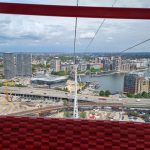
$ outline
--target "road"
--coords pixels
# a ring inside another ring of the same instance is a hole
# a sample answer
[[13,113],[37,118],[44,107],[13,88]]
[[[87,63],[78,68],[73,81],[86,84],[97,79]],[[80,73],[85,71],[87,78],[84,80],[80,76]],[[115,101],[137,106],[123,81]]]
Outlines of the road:
[[[62,91],[60,91],[52,89],[45,89],[37,88],[19,87],[10,87],[9,86],[8,91],[13,94],[23,95],[27,95],[32,97],[34,96],[54,98],[65,99],[73,100],[74,98],[74,94],[69,93]],[[104,103],[110,105],[108,104],[113,103],[115,104],[120,103],[124,106],[129,107],[143,107],[150,108],[150,99],[141,99],[141,101],[139,102],[137,102],[137,99],[133,98],[123,98],[120,100],[117,98],[110,98],[95,96],[88,95],[78,94],[78,100],[80,101],[87,102]],[[5,93],[5,87],[0,87],[0,93]]]

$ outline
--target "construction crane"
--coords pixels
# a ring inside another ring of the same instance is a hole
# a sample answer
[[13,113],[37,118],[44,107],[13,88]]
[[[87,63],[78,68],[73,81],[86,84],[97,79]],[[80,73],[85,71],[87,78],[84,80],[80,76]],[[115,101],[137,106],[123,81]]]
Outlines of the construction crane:
[[8,86],[14,86],[15,84],[15,82],[14,81],[10,81],[6,80],[7,81],[3,82],[5,86],[5,100],[6,98],[7,102],[11,102],[12,101],[12,97],[11,94],[8,89]]

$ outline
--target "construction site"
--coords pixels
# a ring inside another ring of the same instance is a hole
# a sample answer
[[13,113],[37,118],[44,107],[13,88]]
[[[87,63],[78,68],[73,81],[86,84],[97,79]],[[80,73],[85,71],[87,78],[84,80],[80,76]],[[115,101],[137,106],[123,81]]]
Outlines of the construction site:
[[0,94],[0,114],[1,116],[10,115],[13,113],[21,112],[40,108],[47,106],[52,105],[52,102],[49,102],[49,104],[42,102],[44,103],[42,103],[39,98],[39,100],[33,101],[31,102],[27,100],[29,99],[20,98],[22,97],[12,95],[11,91],[7,88],[10,86],[14,86],[15,84],[14,82],[6,80],[3,84],[4,84],[5,88],[5,94]]

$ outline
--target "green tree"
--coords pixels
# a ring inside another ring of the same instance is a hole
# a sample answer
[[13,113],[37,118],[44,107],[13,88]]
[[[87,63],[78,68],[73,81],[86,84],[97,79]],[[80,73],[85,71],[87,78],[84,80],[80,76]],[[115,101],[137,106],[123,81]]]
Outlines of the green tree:
[[46,68],[50,68],[50,64],[48,64],[47,63]]
[[148,93],[148,98],[150,98],[150,93]]
[[105,91],[105,96],[108,97],[111,95],[111,92],[108,90]]
[[148,98],[148,93],[144,91],[145,92],[142,92],[141,96],[144,98]]
[[87,114],[86,116],[86,111],[85,113],[84,111],[80,113],[80,118],[86,118]]
[[61,71],[57,72],[53,72],[50,74],[61,76],[65,76],[70,74],[70,72],[68,71]]
[[132,93],[127,93],[127,97],[132,98],[134,97],[134,94]]
[[64,106],[68,106],[68,100],[66,98],[63,102],[63,104]]
[[100,90],[99,96],[105,96],[105,92],[102,90],[101,92]]
[[71,117],[71,116],[70,112],[66,111],[64,113],[64,117],[68,117],[66,118],[70,117]]
[[140,93],[137,94],[133,97],[137,98],[141,98],[142,97]]
[[63,89],[63,91],[68,92],[69,92],[67,87]]
[[34,66],[32,66],[32,72],[35,72],[36,71],[36,67]]
[[3,86],[3,83],[0,82],[0,87]]

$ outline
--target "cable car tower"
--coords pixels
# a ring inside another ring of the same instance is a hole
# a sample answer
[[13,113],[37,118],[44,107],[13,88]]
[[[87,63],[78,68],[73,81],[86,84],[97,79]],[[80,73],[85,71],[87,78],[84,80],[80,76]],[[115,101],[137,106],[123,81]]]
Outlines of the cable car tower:
[[[76,16],[75,23],[75,32],[74,36],[75,34],[74,39],[74,67],[75,81],[75,93],[74,97],[75,95],[74,99],[74,103],[73,116],[74,119],[77,118],[75,119],[79,118],[78,107],[78,99],[77,94],[78,86],[77,88],[78,84],[77,77],[78,66],[76,58],[76,42],[77,28],[78,19]],[[77,8],[78,6],[79,0],[77,0]]]

